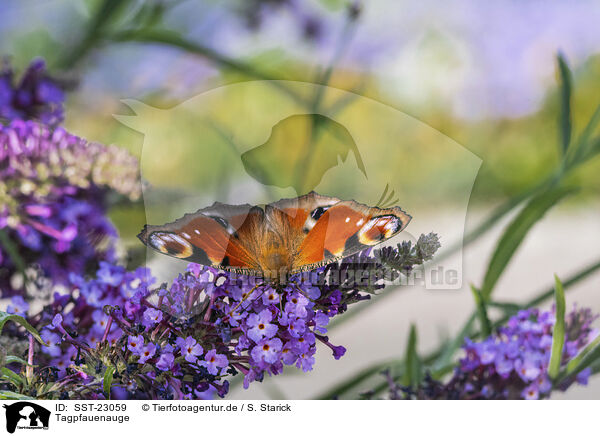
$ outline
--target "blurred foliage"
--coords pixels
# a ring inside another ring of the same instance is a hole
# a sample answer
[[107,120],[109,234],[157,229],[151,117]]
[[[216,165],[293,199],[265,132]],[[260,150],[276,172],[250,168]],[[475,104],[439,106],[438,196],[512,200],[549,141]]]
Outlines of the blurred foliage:
[[[490,262],[486,278],[476,293],[478,310],[466,322],[459,335],[476,337],[482,333],[474,328],[476,318],[496,326],[517,309],[536,305],[552,296],[554,289],[546,290],[522,306],[491,299],[493,288],[530,228],[574,186],[582,188],[574,198],[581,204],[596,201],[600,192],[600,159],[594,159],[600,149],[597,136],[597,107],[600,100],[600,56],[592,56],[576,72],[570,73],[563,58],[559,58],[556,70],[559,87],[549,84],[546,98],[537,113],[515,118],[490,118],[476,121],[457,118],[445,103],[418,108],[393,96],[378,76],[338,66],[336,62],[345,50],[356,11],[347,9],[354,4],[343,0],[323,0],[325,8],[347,12],[348,24],[329,65],[315,65],[293,58],[281,50],[270,50],[234,59],[200,41],[192,40],[164,24],[164,2],[150,2],[138,9],[131,1],[97,0],[85,4],[89,15],[73,13],[70,41],[56,41],[45,31],[37,30],[10,42],[15,66],[25,66],[33,56],[44,56],[51,66],[62,69],[66,78],[81,77],[94,70],[104,51],[117,46],[145,46],[167,48],[208,62],[217,72],[184,97],[174,96],[159,88],[135,96],[149,107],[172,108],[201,91],[224,85],[258,79],[283,79],[325,84],[380,101],[413,117],[438,131],[415,128],[396,135],[406,147],[378,157],[383,173],[381,190],[388,189],[387,172],[401,187],[400,202],[420,201],[432,208],[455,203],[461,184],[453,191],[448,180],[468,169],[453,161],[448,149],[437,147],[444,134],[483,160],[471,197],[471,205],[487,207],[499,202],[502,206],[466,240],[466,244],[489,229],[503,216],[525,202],[526,206],[505,231]],[[198,120],[193,112],[184,113],[170,127],[177,130],[177,139],[165,129],[154,145],[157,179],[168,185],[165,197],[176,197],[178,184],[207,186],[216,181],[223,188],[218,175],[233,172],[228,166],[232,152],[241,156],[249,175],[268,184],[291,186],[301,192],[313,188],[317,177],[309,174],[303,181],[297,175],[309,172],[311,147],[323,147],[319,140],[338,145],[335,156],[354,155],[360,173],[359,159],[345,133],[331,124],[323,136],[315,116],[272,128],[272,138],[263,138],[249,128],[244,135],[235,136],[230,125],[219,123],[231,117],[229,102],[211,108],[216,119],[212,130]],[[77,134],[102,143],[116,143],[141,157],[144,136],[113,118],[113,113],[132,115],[121,102],[122,92],[87,91],[72,93],[67,108],[67,128]],[[323,394],[324,399],[337,395],[355,396],[364,386],[373,387],[373,378],[384,368],[390,367],[411,385],[419,378],[421,364],[443,377],[461,341],[454,338],[427,356],[417,355],[416,332],[412,329],[405,360],[376,364]],[[322,95],[298,94],[284,85],[273,83],[311,113],[319,113],[324,108],[330,113],[350,114],[353,128],[360,132],[373,131],[373,114],[364,111],[351,97],[332,99]],[[118,205],[111,213],[126,242],[131,240],[147,219],[142,204]],[[564,282],[565,289],[599,269],[600,263],[595,262]],[[427,157],[414,165],[405,165],[404,158],[417,150]],[[188,157],[199,143],[218,152]],[[491,321],[487,318],[486,307],[501,308],[502,318]],[[279,102],[266,92],[260,99],[275,106]],[[256,118],[239,120],[238,126],[251,126]],[[286,147],[295,142],[296,153],[287,153]],[[331,164],[320,161],[319,174]],[[390,132],[375,131],[379,140]],[[341,131],[344,139],[331,139]],[[384,381],[375,391],[386,388]],[[276,156],[285,162],[278,166]],[[349,176],[343,184],[352,183]]]

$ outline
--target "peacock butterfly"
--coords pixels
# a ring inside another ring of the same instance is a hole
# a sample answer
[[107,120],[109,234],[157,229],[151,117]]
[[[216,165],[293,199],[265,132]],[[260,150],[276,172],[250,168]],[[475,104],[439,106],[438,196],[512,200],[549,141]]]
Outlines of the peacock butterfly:
[[159,252],[173,257],[246,275],[269,277],[275,277],[311,270],[338,260],[385,241],[404,229],[412,218],[398,207],[383,209],[367,206],[351,200],[342,200],[311,192],[300,197],[280,200],[261,207],[247,204],[231,205],[217,202],[210,206],[163,225],[146,225],[138,236],[143,243]]

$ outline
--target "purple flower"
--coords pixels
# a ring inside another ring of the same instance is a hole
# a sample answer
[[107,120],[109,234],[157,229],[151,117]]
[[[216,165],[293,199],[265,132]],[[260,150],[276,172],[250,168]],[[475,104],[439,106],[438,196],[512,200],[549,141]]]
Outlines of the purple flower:
[[56,125],[63,121],[64,114],[63,107],[64,95],[60,85],[48,75],[45,69],[45,62],[41,59],[35,59],[28,67],[19,83],[14,85],[13,72],[7,64],[0,69],[0,118],[11,119],[36,119],[50,125]]
[[140,355],[144,345],[144,339],[142,335],[139,335],[135,336],[129,336],[128,338],[127,345],[127,349],[136,355]]
[[335,359],[338,360],[345,355],[346,351],[347,351],[345,347],[341,346],[332,346],[332,352]]
[[[40,278],[49,278],[52,284],[69,284],[69,274],[80,275],[89,270],[95,268],[103,261],[114,262],[117,231],[106,216],[107,196],[111,190],[134,199],[139,197],[140,191],[137,160],[122,149],[89,143],[80,138],[70,134],[61,128],[52,129],[32,121],[13,120],[9,125],[0,124],[0,190],[2,197],[0,208],[0,227],[9,239],[17,245],[20,260],[29,265],[37,265]],[[18,272],[18,262],[3,251],[0,255],[0,267],[5,273],[0,275],[0,289],[3,297],[24,293],[23,285],[17,286],[9,279]],[[107,274],[106,268],[114,268],[103,263],[98,273],[101,278]]]
[[170,370],[173,366],[174,362],[174,356],[172,353],[168,352],[163,352],[160,356],[159,360],[157,361],[156,366],[159,370],[166,371]]
[[252,349],[251,354],[253,360],[258,363],[259,362],[274,363],[278,360],[280,352],[282,348],[282,341],[278,338],[274,338],[269,340],[265,340],[258,342],[256,346]]
[[29,304],[25,301],[23,297],[19,295],[11,297],[11,302],[6,308],[7,313],[14,314],[22,316],[26,316],[27,312],[29,309]]
[[279,294],[277,292],[274,288],[269,286],[262,296],[262,301],[265,306],[271,305],[278,304],[280,300]]
[[189,336],[184,339],[180,337],[176,339],[176,343],[180,350],[186,361],[193,363],[197,361],[197,356],[200,356],[204,351],[202,347],[193,337]]
[[138,359],[138,363],[140,364],[144,364],[147,360],[153,357],[156,351],[156,345],[151,342],[142,348],[139,354],[140,358]]
[[146,327],[152,327],[154,326],[162,320],[163,316],[162,312],[153,308],[149,308],[144,311],[142,324]]
[[298,357],[297,353],[295,352],[293,347],[293,343],[291,341],[286,343],[285,344],[281,350],[282,362],[286,365],[293,365],[296,361]]
[[117,286],[122,282],[124,275],[124,269],[116,265],[113,265],[107,262],[101,261],[99,270],[97,272],[97,279],[102,282],[110,286]]
[[304,372],[311,371],[315,362],[314,353],[314,349],[309,351],[301,353],[298,358],[296,365],[299,368]]
[[[547,372],[550,359],[555,316],[552,312],[541,312],[536,309],[520,311],[511,318],[492,335],[477,343],[466,338],[463,348],[466,357],[461,359],[453,377],[446,384],[429,380],[428,385],[418,388],[418,398],[466,398],[489,399],[511,399],[522,398],[529,399],[548,398],[552,389],[552,383]],[[563,365],[582,350],[591,340],[594,334],[591,324],[597,317],[587,309],[576,309],[565,316],[565,326],[566,334],[562,360]],[[576,382],[584,384],[592,369],[588,368],[577,376]],[[561,382],[560,389],[566,389],[573,381]]]
[[534,380],[541,374],[542,370],[541,363],[541,359],[537,356],[530,353],[524,354],[522,359],[517,359],[515,363],[515,369],[518,375],[526,382]]
[[317,312],[314,318],[315,328],[316,333],[324,334],[328,331],[326,327],[329,323],[329,319],[328,315],[322,312]]
[[586,386],[588,383],[589,376],[593,373],[591,368],[586,368],[577,374],[576,379],[577,383]]
[[40,334],[42,338],[47,345],[48,346],[42,346],[42,350],[50,355],[50,356],[55,357],[59,356],[62,352],[60,347],[61,337],[57,334],[48,329],[43,329]]
[[223,354],[218,354],[214,348],[206,353],[204,360],[200,361],[200,365],[206,367],[207,371],[212,375],[217,375],[219,371],[218,368],[226,368],[229,364],[227,357]]
[[53,318],[51,323],[52,327],[56,328],[60,328],[62,327],[63,317],[61,314],[56,314]]
[[246,323],[249,328],[247,336],[255,342],[259,342],[263,338],[272,338],[277,333],[278,329],[276,325],[270,323],[273,317],[271,310],[265,309],[257,314],[250,314],[247,319]]
[[110,318],[111,317],[107,315],[101,310],[95,310],[92,315],[92,319],[95,321],[94,327],[98,329],[99,330],[104,331],[107,325]]
[[535,400],[539,398],[539,392],[537,387],[535,384],[531,384],[524,389],[521,394],[522,398],[523,398],[527,400]]
[[[68,275],[68,293],[61,295],[55,294],[53,302],[41,313],[42,325],[49,323],[51,314],[58,314],[54,323],[61,332],[72,331],[78,334],[59,346],[53,342],[39,354],[41,365],[69,365],[68,360],[60,361],[51,355],[64,350],[69,350],[81,374],[81,383],[94,379],[102,369],[101,364],[91,370],[86,355],[94,353],[105,336],[111,349],[102,348],[103,355],[130,363],[119,375],[131,398],[147,395],[166,399],[201,398],[209,391],[223,397],[228,389],[227,374],[244,373],[244,387],[253,381],[261,381],[267,375],[279,375],[287,364],[309,371],[315,366],[316,339],[331,348],[335,359],[345,354],[345,347],[332,345],[322,334],[331,316],[345,311],[348,303],[363,300],[365,296],[355,291],[341,292],[329,285],[320,285],[318,289],[292,281],[275,289],[264,283],[244,280],[234,274],[192,264],[171,283],[152,287],[154,280],[148,270],[141,268],[131,271],[111,263],[100,263],[95,277],[88,278],[74,272]],[[38,229],[53,237],[69,239],[69,226],[45,226]],[[54,211],[39,207],[34,202],[29,211],[36,219],[53,216]],[[327,269],[321,268],[315,274],[320,284]],[[90,398],[103,398],[99,390],[85,395]]]

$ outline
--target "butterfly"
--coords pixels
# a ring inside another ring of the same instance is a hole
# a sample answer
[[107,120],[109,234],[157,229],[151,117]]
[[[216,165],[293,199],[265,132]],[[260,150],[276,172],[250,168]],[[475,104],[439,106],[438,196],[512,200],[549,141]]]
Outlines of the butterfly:
[[342,259],[393,237],[407,226],[412,218],[398,207],[383,209],[367,206],[351,200],[343,200],[311,192],[300,197],[280,200],[261,207],[248,204],[232,205],[216,202],[210,206],[163,225],[146,225],[138,236],[144,244],[161,253],[177,258],[250,276],[277,277],[310,270]]

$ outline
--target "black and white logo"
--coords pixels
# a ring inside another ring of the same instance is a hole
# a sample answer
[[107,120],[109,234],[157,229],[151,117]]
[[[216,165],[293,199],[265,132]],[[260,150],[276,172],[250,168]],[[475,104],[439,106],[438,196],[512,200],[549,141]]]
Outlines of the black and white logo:
[[4,405],[6,417],[6,428],[9,433],[14,433],[16,429],[48,429],[51,412],[43,407],[34,403],[22,401],[8,405]]

